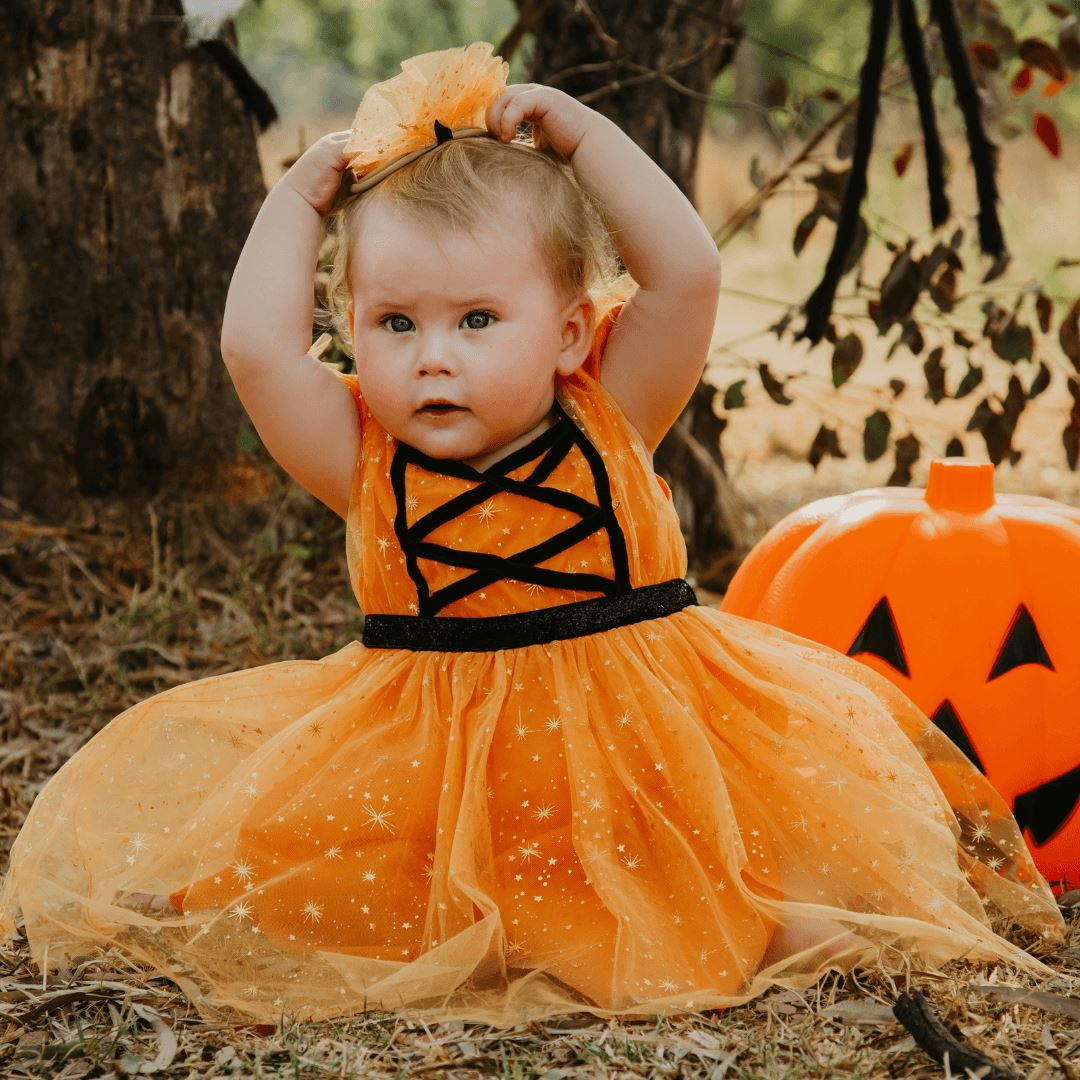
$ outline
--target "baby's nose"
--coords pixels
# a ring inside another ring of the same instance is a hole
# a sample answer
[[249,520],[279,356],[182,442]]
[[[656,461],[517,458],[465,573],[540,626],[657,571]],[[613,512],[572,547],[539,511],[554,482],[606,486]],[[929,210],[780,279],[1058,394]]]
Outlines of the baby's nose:
[[433,349],[429,348],[422,353],[418,365],[419,372],[423,374],[456,374],[458,370],[458,364],[450,351],[439,348]]

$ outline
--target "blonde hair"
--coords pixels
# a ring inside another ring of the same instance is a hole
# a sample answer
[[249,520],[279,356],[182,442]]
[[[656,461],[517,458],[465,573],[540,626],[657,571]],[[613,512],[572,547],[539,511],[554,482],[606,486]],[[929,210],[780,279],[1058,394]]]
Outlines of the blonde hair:
[[419,221],[436,223],[451,229],[469,229],[489,217],[492,207],[508,199],[531,227],[558,295],[568,301],[584,291],[595,304],[597,324],[614,305],[630,297],[638,286],[621,266],[601,205],[578,184],[567,162],[522,140],[504,144],[492,138],[469,138],[448,142],[394,172],[378,184],[348,201],[342,208],[328,218],[328,268],[324,288],[325,308],[316,313],[336,330],[350,355],[353,347],[349,334],[348,311],[352,304],[349,269],[351,253],[362,232],[362,214],[381,202],[402,210]]

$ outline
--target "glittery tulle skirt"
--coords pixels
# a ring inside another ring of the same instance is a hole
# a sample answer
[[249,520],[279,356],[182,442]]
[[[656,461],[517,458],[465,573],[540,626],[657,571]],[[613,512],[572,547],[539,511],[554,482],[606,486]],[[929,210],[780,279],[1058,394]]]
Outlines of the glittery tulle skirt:
[[0,896],[0,926],[11,933],[21,910],[34,959],[51,967],[111,944],[179,983],[204,1016],[321,1019],[373,1010],[505,1025],[570,1012],[631,1016],[704,1010],[745,1002],[773,986],[806,987],[829,971],[871,965],[932,967],[954,958],[1001,961],[1048,975],[1049,969],[989,928],[996,916],[1056,939],[1062,918],[1003,801],[963,756],[892,683],[845,656],[762,624],[696,605],[673,614],[567,640],[488,652],[416,652],[351,644],[320,660],[283,662],[192,682],[144,700],[118,716],[72,757],[43,788],[16,840]]

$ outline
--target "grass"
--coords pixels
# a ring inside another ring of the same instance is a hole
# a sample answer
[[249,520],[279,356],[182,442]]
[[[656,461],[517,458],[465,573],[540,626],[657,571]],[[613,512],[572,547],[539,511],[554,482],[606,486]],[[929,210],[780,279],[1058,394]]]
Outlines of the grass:
[[[1004,967],[954,963],[940,972],[830,974],[806,992],[778,989],[744,1006],[700,1015],[607,1021],[584,1013],[498,1030],[472,1023],[417,1024],[383,1012],[318,1023],[282,1016],[277,1024],[206,1023],[172,982],[141,970],[112,947],[45,978],[33,963],[24,939],[0,944],[0,1076],[71,1078],[152,1074],[162,1077],[490,1077],[553,1080],[574,1077],[703,1077],[717,1080],[922,1077],[944,1074],[891,1014],[891,1004],[903,989],[922,989],[938,1015],[972,1046],[1033,1080],[1080,1077],[1080,1000],[1052,992],[1024,1003],[1001,1000],[1002,986],[1049,990]],[[273,481],[227,503],[143,509],[141,517],[84,530],[46,526],[0,501],[0,868],[34,798],[50,775],[111,718],[136,701],[193,679],[288,658],[325,656],[360,636],[363,621],[347,580],[342,522],[294,487]],[[1043,957],[1066,977],[1080,978],[1080,907],[1066,907],[1070,935],[1066,947]]]

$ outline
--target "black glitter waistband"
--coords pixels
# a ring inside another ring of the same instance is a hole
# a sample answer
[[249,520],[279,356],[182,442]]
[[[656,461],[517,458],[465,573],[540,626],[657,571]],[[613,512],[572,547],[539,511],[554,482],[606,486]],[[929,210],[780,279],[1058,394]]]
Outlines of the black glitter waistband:
[[625,625],[668,615],[699,602],[690,584],[682,577],[624,592],[541,609],[484,617],[430,616],[387,614],[373,614],[365,617],[362,638],[364,646],[375,648],[401,648],[430,651],[491,651],[545,643],[594,633]]

